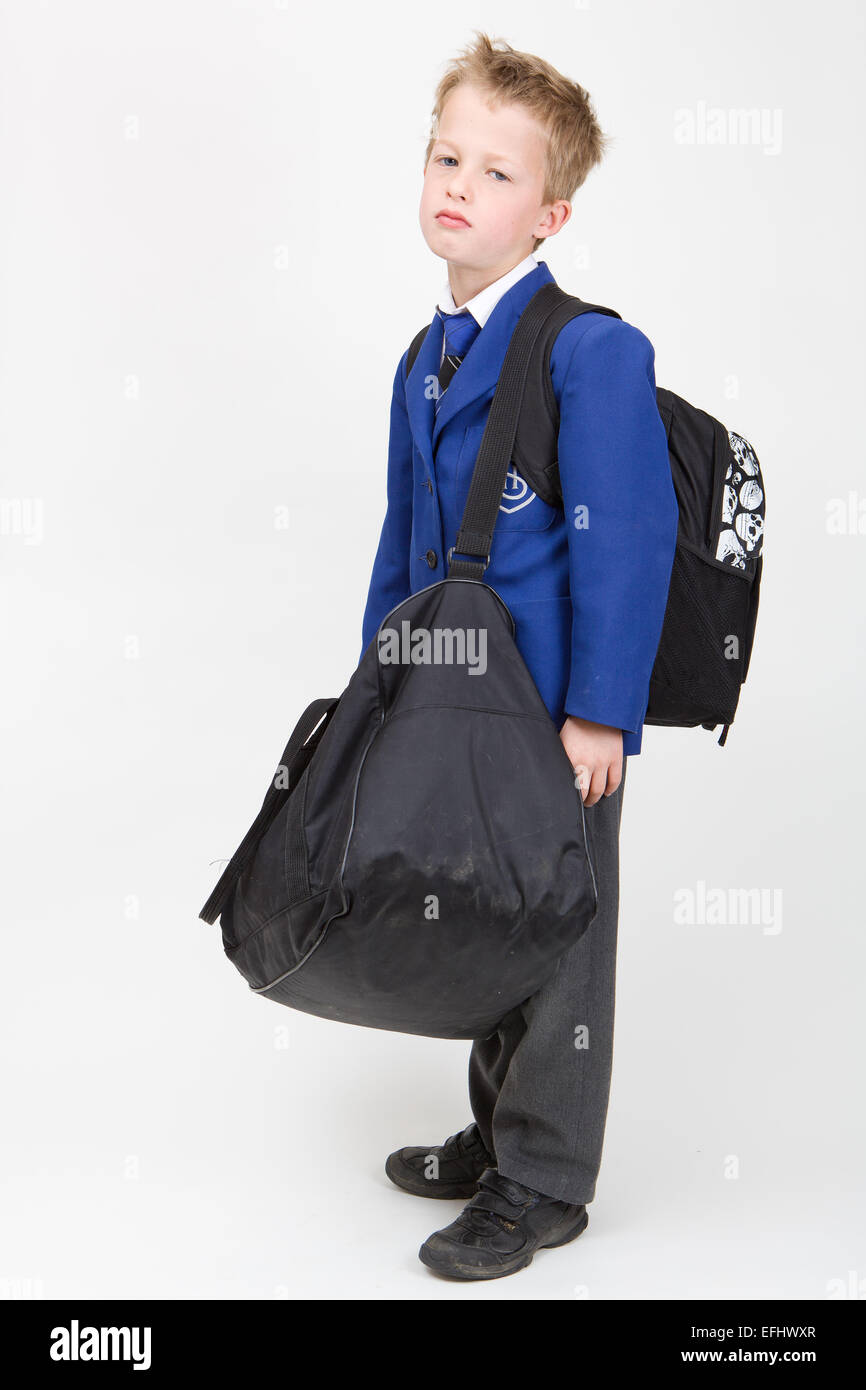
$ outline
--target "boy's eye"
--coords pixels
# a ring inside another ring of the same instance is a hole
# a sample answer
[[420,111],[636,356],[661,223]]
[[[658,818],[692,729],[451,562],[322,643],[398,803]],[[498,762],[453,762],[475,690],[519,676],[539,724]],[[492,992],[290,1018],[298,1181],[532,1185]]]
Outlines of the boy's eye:
[[[450,156],[438,156],[435,162],[441,162],[450,160],[452,164],[456,164],[456,157]],[[506,181],[510,181],[509,177],[502,172],[496,169],[492,169],[487,172],[497,174]],[[500,181],[498,179],[494,181]]]

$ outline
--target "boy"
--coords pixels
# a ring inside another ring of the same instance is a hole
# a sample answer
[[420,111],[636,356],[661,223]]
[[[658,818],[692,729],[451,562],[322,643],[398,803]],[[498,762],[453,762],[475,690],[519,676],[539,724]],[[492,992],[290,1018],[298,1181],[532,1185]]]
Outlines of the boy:
[[[627,757],[639,753],[649,682],[665,611],[679,518],[664,427],[656,406],[653,347],[642,333],[622,320],[588,312],[563,327],[551,352],[551,375],[560,413],[558,452],[564,507],[557,511],[534,494],[513,466],[503,497],[486,578],[516,619],[516,641],[579,777],[599,895],[597,917],[543,988],[505,1018],[494,1035],[472,1043],[468,1088],[474,1122],[436,1147],[407,1147],[389,1156],[385,1171],[398,1186],[420,1196],[470,1199],[459,1218],[426,1239],[419,1256],[432,1271],[457,1279],[493,1279],[527,1266],[538,1248],[567,1244],[584,1230],[600,1162],[611,1074],[618,897],[618,841]],[[437,91],[420,208],[421,229],[431,250],[448,263],[448,284],[408,380],[403,356],[393,386],[386,515],[372,573],[363,626],[365,650],[387,612],[411,594],[445,577],[496,382],[514,326],[534,293],[554,276],[532,253],[569,220],[572,195],[602,156],[604,141],[586,92],[542,60],[480,35],[448,69]]]

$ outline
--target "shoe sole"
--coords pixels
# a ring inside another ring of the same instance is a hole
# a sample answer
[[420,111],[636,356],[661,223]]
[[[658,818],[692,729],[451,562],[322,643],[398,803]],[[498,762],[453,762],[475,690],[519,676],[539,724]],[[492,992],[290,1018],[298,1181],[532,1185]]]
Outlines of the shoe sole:
[[408,1168],[398,1169],[395,1162],[395,1155],[390,1155],[385,1164],[385,1172],[388,1177],[398,1188],[411,1194],[431,1199],[468,1199],[475,1195],[478,1188],[478,1182],[459,1184],[436,1184],[435,1180],[420,1179],[414,1171]]
[[440,1266],[428,1253],[423,1245],[419,1252],[419,1258],[424,1265],[440,1277],[469,1281],[488,1280],[507,1276],[528,1267],[532,1262],[534,1255],[541,1249],[558,1248],[573,1241],[584,1232],[588,1224],[588,1213],[584,1213],[576,1229],[554,1241],[546,1242],[518,1263],[493,1271],[481,1270],[467,1266],[461,1268]]

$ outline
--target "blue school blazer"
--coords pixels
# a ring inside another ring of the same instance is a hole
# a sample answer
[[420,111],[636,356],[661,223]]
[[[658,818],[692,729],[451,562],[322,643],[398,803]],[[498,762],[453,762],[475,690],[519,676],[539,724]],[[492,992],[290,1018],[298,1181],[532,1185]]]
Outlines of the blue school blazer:
[[[533,492],[513,467],[504,491],[485,580],[501,596],[515,620],[517,645],[557,728],[569,714],[622,729],[624,755],[639,754],[650,679],[662,627],[675,548],[678,517],[664,426],[656,405],[653,345],[637,328],[621,320],[589,312],[569,322],[558,334],[551,355],[552,381],[560,412],[558,460],[565,507],[552,508]],[[438,373],[442,343],[441,320],[434,318],[408,379],[404,353],[395,374],[390,419],[386,514],[373,567],[363,623],[364,651],[387,613],[406,597],[447,576],[447,552],[455,543],[475,461],[508,343],[521,313],[538,288],[555,279],[544,261],[503,294],[460,365],[434,420],[433,384]]]

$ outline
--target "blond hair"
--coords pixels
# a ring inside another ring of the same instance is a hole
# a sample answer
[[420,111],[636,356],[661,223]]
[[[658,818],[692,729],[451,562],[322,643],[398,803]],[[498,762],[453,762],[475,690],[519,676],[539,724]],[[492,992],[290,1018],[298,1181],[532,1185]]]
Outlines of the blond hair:
[[[542,58],[513,49],[502,39],[492,39],[475,29],[476,41],[468,46],[451,62],[436,89],[432,112],[431,133],[425,152],[424,165],[426,169],[447,98],[461,82],[474,84],[494,102],[502,101],[523,105],[539,123],[547,135],[545,178],[542,203],[551,203],[561,199],[570,201],[593,167],[601,161],[610,138],[601,132],[588,92],[578,84],[566,78]],[[533,252],[543,243],[544,238],[535,238]]]

